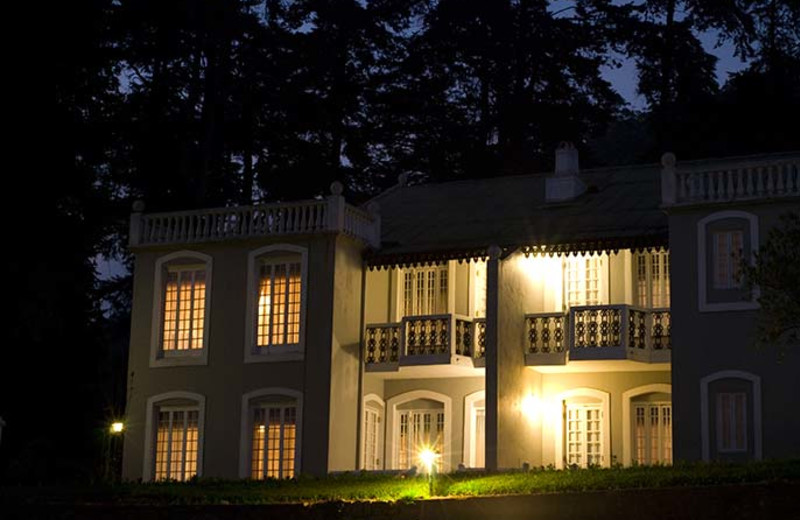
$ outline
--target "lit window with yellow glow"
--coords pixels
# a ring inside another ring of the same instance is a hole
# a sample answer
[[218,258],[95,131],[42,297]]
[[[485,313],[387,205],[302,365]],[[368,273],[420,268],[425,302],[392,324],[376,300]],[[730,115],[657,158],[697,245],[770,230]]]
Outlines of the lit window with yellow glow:
[[567,256],[564,261],[564,291],[565,301],[568,307],[605,304],[605,283],[606,277],[604,271],[606,255]]
[[161,348],[165,351],[185,351],[202,349],[204,344],[204,333],[206,306],[206,272],[204,268],[200,268],[196,267],[170,267],[167,272],[164,288],[163,309],[162,338]]
[[256,337],[258,347],[265,347],[281,345],[292,345],[300,343],[301,298],[302,292],[301,263],[280,263],[264,262],[259,266],[258,279],[257,310]]
[[297,410],[295,406],[266,405],[253,409],[253,420],[251,456],[251,478],[256,479],[274,478],[279,479],[291,478],[295,476],[295,462],[297,442]]
[[199,413],[198,409],[187,408],[183,409],[161,408],[157,414],[157,430],[155,448],[155,480],[171,480],[184,481],[191,478],[197,474],[198,449],[198,419]]
[[638,306],[648,308],[668,308],[670,304],[670,292],[669,253],[665,251],[648,252],[636,253],[634,257],[635,301]]
[[442,472],[442,458],[445,422],[445,415],[443,411],[431,410],[403,410],[399,415],[399,440],[397,450],[397,469],[409,469],[413,466],[418,466],[420,455],[423,450],[429,450],[438,455],[435,460],[436,472]]
[[403,270],[403,310],[404,316],[417,316],[443,314],[448,312],[448,268],[446,264],[441,266],[410,268]]

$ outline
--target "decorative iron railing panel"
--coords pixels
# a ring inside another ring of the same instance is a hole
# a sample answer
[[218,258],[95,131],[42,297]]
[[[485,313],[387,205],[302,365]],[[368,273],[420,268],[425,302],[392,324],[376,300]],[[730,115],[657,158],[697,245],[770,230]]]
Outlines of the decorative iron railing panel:
[[627,309],[628,321],[628,340],[627,347],[632,348],[645,349],[647,345],[648,319],[648,313],[644,310],[630,307]]
[[384,363],[394,363],[398,362],[401,349],[401,342],[402,340],[400,323],[387,323],[385,324],[371,324],[366,326],[365,343],[365,363],[369,364]]
[[570,322],[572,326],[573,348],[611,347],[623,345],[623,306],[590,306],[588,307],[573,307],[570,311]]
[[439,315],[437,316],[417,316],[404,318],[405,340],[405,356],[443,354],[449,354],[451,350],[450,345],[450,315]]
[[455,317],[455,354],[472,357],[474,350],[474,324],[470,320],[459,317]]
[[671,350],[672,345],[671,340],[671,313],[669,309],[655,309],[651,311],[652,324],[651,333],[651,345],[654,350]]
[[538,314],[526,315],[526,319],[528,335],[528,353],[534,354],[543,353],[559,353],[565,351],[568,339],[567,316],[562,313],[549,313],[547,314]]
[[647,362],[668,362],[671,348],[671,315],[669,309],[644,309],[627,305],[574,306],[568,313],[545,313],[529,314],[525,316],[527,337],[526,358],[528,364],[564,364],[567,358],[552,358],[568,350],[575,359],[630,359]]
[[485,358],[486,342],[486,318],[478,318],[473,320],[475,328],[476,341],[475,350],[475,358],[480,359]]

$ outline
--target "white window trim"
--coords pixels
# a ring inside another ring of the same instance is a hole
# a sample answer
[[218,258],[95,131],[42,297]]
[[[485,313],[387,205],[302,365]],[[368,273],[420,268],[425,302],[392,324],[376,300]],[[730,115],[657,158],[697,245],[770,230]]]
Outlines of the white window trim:
[[467,395],[464,402],[463,440],[464,438],[462,457],[464,463],[468,468],[476,468],[476,451],[477,447],[475,443],[476,440],[473,435],[476,426],[475,403],[481,400],[485,400],[485,390],[480,390]]
[[752,289],[751,301],[708,303],[707,288],[708,273],[706,268],[707,258],[706,244],[707,238],[706,229],[709,224],[719,220],[730,219],[743,219],[748,221],[749,225],[750,253],[743,251],[742,258],[753,261],[759,246],[758,225],[758,217],[751,213],[735,210],[729,210],[713,213],[698,221],[697,226],[698,304],[699,312],[713,312],[728,311],[751,310],[759,308],[758,299],[760,293],[757,286]]
[[584,387],[565,391],[559,394],[556,398],[556,411],[557,415],[555,437],[555,449],[556,467],[560,469],[565,469],[564,458],[564,428],[563,405],[564,401],[576,397],[589,397],[600,401],[603,414],[603,467],[610,467],[611,463],[610,414],[610,394],[604,391],[591,388]]
[[297,412],[296,422],[295,459],[295,477],[301,473],[303,414],[303,393],[293,389],[278,387],[257,389],[244,394],[241,401],[240,436],[239,465],[239,477],[244,479],[250,477],[251,437],[251,419],[252,401],[261,397],[274,396],[287,397],[294,400]]
[[702,460],[710,461],[710,437],[711,419],[709,415],[708,390],[710,383],[722,379],[738,379],[749,381],[752,385],[753,444],[755,460],[762,460],[762,429],[761,406],[761,385],[759,376],[751,373],[737,370],[724,370],[704,376],[700,382],[700,396]]
[[[632,403],[634,398],[644,394],[655,393],[663,393],[670,394],[670,401],[672,397],[672,384],[658,383],[636,387],[623,392],[622,397],[623,425],[622,423],[623,439],[623,464],[628,465],[633,465],[633,440],[631,436],[632,428]],[[674,413],[673,415],[673,431],[674,429]]]
[[[361,433],[361,438],[359,441],[359,468],[364,469],[366,464],[364,445],[365,447],[366,432],[363,426],[366,421],[366,415],[367,403],[372,403],[369,407],[378,410],[381,423],[379,429],[379,437],[376,441],[378,444],[377,451],[383,454],[383,451],[381,442],[385,437],[384,429],[386,424],[386,404],[384,400],[376,394],[371,393],[365,395],[362,400]],[[381,469],[385,468],[385,458],[381,457]]]
[[389,469],[397,469],[397,446],[395,446],[395,425],[399,423],[399,413],[398,406],[418,399],[427,399],[442,402],[445,416],[444,435],[442,450],[442,471],[447,473],[450,469],[452,416],[452,400],[449,396],[428,390],[416,390],[400,394],[389,399],[386,403],[387,407],[384,454],[384,461],[391,461]]
[[202,476],[203,465],[205,408],[205,396],[196,393],[184,391],[173,391],[152,396],[147,399],[146,407],[143,470],[142,480],[146,482],[154,479],[155,470],[154,447],[156,422],[155,412],[160,403],[172,400],[184,400],[193,402],[192,406],[198,408],[198,431],[197,476]]
[[[248,254],[247,271],[247,280],[244,358],[244,363],[274,362],[302,360],[304,356],[306,331],[306,314],[308,294],[308,252],[307,248],[290,244],[276,244],[263,247],[252,251]],[[256,270],[259,258],[265,255],[281,253],[299,254],[301,266],[301,289],[299,341],[297,344],[259,348],[256,344],[255,326],[257,309],[255,296],[258,289],[258,276]]]
[[[212,256],[200,252],[184,250],[172,253],[159,257],[155,263],[153,304],[152,309],[150,363],[150,368],[191,365],[208,365],[208,359],[212,284],[213,280],[212,269]],[[197,260],[204,265],[206,274],[205,287],[205,301],[203,339],[203,345],[200,349],[171,352],[167,356],[161,347],[161,340],[163,325],[164,276],[165,264],[178,259],[192,259]]]

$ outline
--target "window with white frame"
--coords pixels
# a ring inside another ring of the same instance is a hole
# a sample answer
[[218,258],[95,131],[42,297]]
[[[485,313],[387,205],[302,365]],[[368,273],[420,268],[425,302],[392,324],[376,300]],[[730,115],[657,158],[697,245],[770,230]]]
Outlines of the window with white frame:
[[713,257],[712,265],[713,273],[713,289],[733,289],[741,287],[741,276],[740,276],[743,245],[743,232],[740,230],[725,230],[712,233]]
[[199,409],[195,407],[164,407],[157,408],[156,415],[156,430],[154,468],[154,480],[170,480],[185,481],[198,474],[199,422]]
[[564,262],[564,299],[568,307],[588,305],[597,305],[605,303],[606,296],[605,285],[605,255],[581,255],[565,257]]
[[659,464],[672,464],[672,412],[671,403],[665,402],[633,402],[632,406],[633,410],[633,459],[636,464],[644,465]]
[[248,290],[244,356],[245,362],[279,361],[293,359],[302,359],[305,333],[304,326],[307,292],[307,249],[293,244],[274,244],[251,251],[248,256]]
[[716,399],[717,421],[716,435],[718,452],[742,452],[747,451],[747,398],[745,392],[719,392]]
[[302,283],[302,265],[299,256],[293,261],[284,256],[262,258],[258,263],[258,279],[256,321],[256,344],[258,348],[288,345],[295,345],[300,342]]
[[161,350],[166,355],[189,351],[195,351],[204,348],[204,343],[206,312],[206,269],[204,265],[170,265],[166,267],[165,282],[163,286],[162,310]]
[[398,431],[396,436],[398,440],[397,451],[397,469],[409,469],[420,464],[419,458],[420,452],[424,449],[429,449],[439,455],[436,459],[436,467],[438,472],[442,472],[443,462],[443,449],[445,425],[445,412],[440,409],[425,409],[421,410],[400,410],[397,425]]
[[565,460],[568,465],[575,465],[579,467],[585,467],[604,464],[604,426],[603,408],[601,404],[589,403],[565,403],[565,425],[564,429],[565,439]]
[[363,469],[368,470],[376,470],[381,469],[380,440],[381,416],[381,411],[377,407],[371,406],[365,406],[364,413],[364,431],[362,435],[363,439]]
[[251,442],[250,477],[254,479],[261,479],[270,478],[279,479],[294,478],[296,470],[295,466],[298,437],[297,432],[298,413],[295,403],[258,403],[251,408]]
[[652,308],[665,308],[670,306],[670,282],[669,251],[656,251],[654,252],[641,252],[634,255],[634,282],[636,304],[641,307]]
[[447,265],[420,267],[404,269],[402,274],[403,292],[403,316],[411,316],[445,314],[448,310],[448,269]]

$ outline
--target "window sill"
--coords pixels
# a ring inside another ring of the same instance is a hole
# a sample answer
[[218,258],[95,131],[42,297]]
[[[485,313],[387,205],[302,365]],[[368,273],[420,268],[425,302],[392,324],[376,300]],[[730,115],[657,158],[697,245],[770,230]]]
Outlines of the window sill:
[[701,313],[712,312],[738,311],[751,310],[757,310],[760,306],[757,301],[732,301],[730,302],[717,302],[715,303],[701,302],[699,306],[699,310]]
[[297,344],[296,345],[273,347],[259,347],[246,351],[244,363],[280,362],[291,361],[302,361],[304,358],[304,352],[301,345]]
[[150,359],[150,368],[164,367],[185,366],[198,366],[207,365],[207,348],[188,351],[162,351],[158,353],[157,357]]

